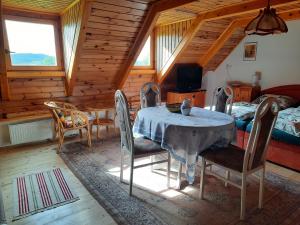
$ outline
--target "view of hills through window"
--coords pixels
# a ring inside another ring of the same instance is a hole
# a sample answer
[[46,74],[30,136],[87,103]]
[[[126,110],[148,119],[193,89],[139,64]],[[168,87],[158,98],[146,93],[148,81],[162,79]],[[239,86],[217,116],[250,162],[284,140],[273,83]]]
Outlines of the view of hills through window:
[[57,66],[56,54],[55,41],[54,30],[54,26],[50,24],[45,24],[26,22],[17,21],[11,20],[5,20],[5,23],[7,31],[8,40],[11,62],[12,66]]

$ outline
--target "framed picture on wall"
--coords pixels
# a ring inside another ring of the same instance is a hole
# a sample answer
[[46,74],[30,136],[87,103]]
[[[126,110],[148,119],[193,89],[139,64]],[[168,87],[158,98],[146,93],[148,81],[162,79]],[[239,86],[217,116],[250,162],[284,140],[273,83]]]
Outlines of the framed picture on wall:
[[257,42],[246,42],[244,45],[244,51],[243,60],[246,61],[254,61],[256,60],[257,48]]

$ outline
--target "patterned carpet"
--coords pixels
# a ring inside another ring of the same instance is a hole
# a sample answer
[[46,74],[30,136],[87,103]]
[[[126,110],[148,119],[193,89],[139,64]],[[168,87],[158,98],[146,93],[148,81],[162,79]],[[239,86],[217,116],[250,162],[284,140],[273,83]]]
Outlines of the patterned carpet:
[[[237,188],[230,186],[225,188],[224,183],[212,177],[208,177],[204,196],[206,200],[199,200],[199,178],[197,177],[195,184],[185,187],[180,191],[173,189],[167,189],[166,182],[165,172],[161,170],[152,173],[150,167],[134,170],[134,182],[136,185],[133,191],[133,197],[128,197],[128,185],[119,183],[119,169],[120,159],[119,140],[115,139],[101,143],[93,143],[92,150],[86,147],[86,143],[71,143],[65,145],[61,156],[68,166],[81,181],[99,203],[108,211],[118,224],[145,225],[167,224],[178,225],[194,225],[199,224],[222,225],[226,224],[231,225],[292,225],[300,224],[300,184],[295,182],[288,181],[280,176],[270,173],[266,174],[265,192],[264,201],[264,209],[261,210],[257,209],[258,199],[258,180],[254,177],[250,179],[247,188],[247,216],[245,221],[239,221],[240,197],[240,192]],[[175,185],[175,172],[171,185]],[[128,168],[124,176],[128,175]],[[142,186],[142,188],[136,188],[137,185]],[[219,173],[225,172],[220,170]]]

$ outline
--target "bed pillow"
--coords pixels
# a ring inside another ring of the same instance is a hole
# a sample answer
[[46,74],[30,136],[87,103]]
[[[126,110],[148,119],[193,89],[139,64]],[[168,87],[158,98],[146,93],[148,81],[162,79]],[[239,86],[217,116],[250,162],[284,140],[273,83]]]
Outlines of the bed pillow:
[[251,103],[259,104],[268,97],[273,97],[277,99],[280,109],[285,109],[295,105],[295,104],[299,101],[291,97],[283,95],[265,94],[252,101],[254,102]]
[[238,103],[233,103],[231,115],[236,119],[241,120],[245,120],[250,119],[254,117],[257,106],[257,104],[250,103],[246,102],[236,102]]

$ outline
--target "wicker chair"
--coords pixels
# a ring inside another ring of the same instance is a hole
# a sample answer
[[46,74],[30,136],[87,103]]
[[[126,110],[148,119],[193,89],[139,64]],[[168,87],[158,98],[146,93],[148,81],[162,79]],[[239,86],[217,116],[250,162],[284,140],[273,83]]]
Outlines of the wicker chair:
[[[117,90],[115,94],[115,106],[118,120],[120,128],[121,142],[121,162],[120,177],[120,181],[123,182],[123,175],[124,153],[126,152],[130,154],[130,168],[129,193],[130,197],[132,194],[133,174],[133,170],[139,168],[156,164],[163,163],[167,162],[168,166],[167,167],[167,184],[169,188],[170,172],[170,153],[163,149],[161,149],[160,144],[151,140],[142,137],[133,139],[133,136],[128,107],[128,103],[125,95],[121,90]],[[162,160],[145,164],[134,166],[134,160],[138,158],[147,157],[154,155],[161,154],[164,153],[168,153],[168,160]]]
[[[224,181],[226,187],[228,183],[241,189],[241,206],[240,219],[244,220],[245,216],[246,186],[247,177],[255,172],[260,171],[259,203],[257,207],[262,208],[263,206],[263,195],[266,154],[268,145],[274,125],[276,121],[278,113],[278,105],[275,98],[266,98],[258,107],[255,116],[252,131],[251,129],[250,137],[245,151],[244,150],[234,145],[230,145],[224,148],[215,148],[209,149],[201,153],[202,161],[202,165],[200,185],[200,198],[203,199],[204,188],[205,180],[204,181],[206,170],[207,173],[216,177]],[[225,178],[212,171],[206,169],[206,167],[211,165],[221,167],[227,172]],[[242,180],[241,183],[236,183],[230,179],[230,172],[240,176]]]
[[140,100],[141,108],[152,107],[156,106],[161,104],[161,93],[160,88],[158,84],[152,82],[148,82],[143,85],[140,91]]
[[231,115],[233,100],[233,91],[231,87],[227,86],[228,87],[217,87],[215,90],[214,89],[212,102],[210,106],[210,110],[213,110],[213,106],[215,106],[215,111],[221,112],[224,113]]
[[55,131],[59,139],[59,142],[57,152],[58,153],[60,152],[64,139],[64,135],[67,131],[74,130],[79,130],[81,138],[82,136],[82,129],[86,129],[87,133],[86,131],[88,142],[88,146],[91,147],[91,139],[89,117],[84,112],[77,110],[75,106],[71,104],[67,103],[57,102],[51,101],[49,102],[45,102],[44,105],[46,105],[50,111],[53,117],[54,121],[54,123]]

